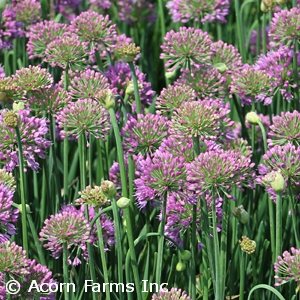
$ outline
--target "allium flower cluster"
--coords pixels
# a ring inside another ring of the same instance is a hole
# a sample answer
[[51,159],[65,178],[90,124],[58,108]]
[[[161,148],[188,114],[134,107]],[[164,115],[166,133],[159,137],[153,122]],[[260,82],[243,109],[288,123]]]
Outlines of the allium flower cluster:
[[218,194],[224,194],[231,199],[233,197],[227,194],[231,192],[231,187],[234,186],[239,189],[246,187],[254,188],[253,182],[255,178],[255,173],[252,169],[255,164],[251,162],[251,158],[248,156],[243,156],[239,151],[229,150],[225,151],[222,149],[215,149],[217,150],[212,150],[202,153],[186,166],[188,189],[199,195],[203,195],[207,193]]
[[69,249],[76,247],[81,248],[84,252],[86,249],[86,243],[91,242],[90,233],[91,229],[89,223],[86,219],[82,210],[78,210],[71,205],[65,205],[57,214],[49,216],[51,217],[43,222],[45,224],[40,233],[40,242],[47,242],[43,245],[47,250],[51,251],[53,256],[55,259],[59,258],[65,243]]
[[177,84],[173,85],[169,85],[168,88],[163,88],[159,96],[156,100],[156,108],[159,110],[158,113],[171,112],[175,109],[179,108],[182,103],[185,102],[190,102],[195,100],[196,98],[196,93],[190,86],[183,84]]
[[[257,47],[256,49],[257,43],[257,31],[255,30],[253,30],[250,41],[250,50],[254,55],[258,55],[262,53],[263,49],[262,50],[263,33],[263,29],[261,29],[260,34],[260,39],[261,43],[260,45],[261,53],[257,53]],[[269,26],[266,26],[266,50],[269,51],[271,47],[270,47]]]
[[83,191],[77,193],[80,195],[80,198],[74,201],[76,205],[81,205],[85,204],[90,205],[94,207],[101,207],[106,204],[110,202],[110,201],[104,193],[101,187],[100,186],[96,186],[92,187],[91,186],[87,186]]
[[147,205],[148,201],[152,201],[156,198],[161,199],[166,193],[171,194],[183,194],[183,186],[185,182],[186,175],[185,166],[186,160],[182,157],[175,157],[174,155],[157,150],[154,154],[152,159],[149,155],[144,159],[139,161],[137,168],[140,172],[140,176],[134,182],[136,187],[136,191],[135,195],[137,200],[137,206],[141,209]]
[[195,91],[198,98],[201,99],[209,98],[220,99],[224,99],[225,95],[226,84],[226,78],[222,76],[218,69],[212,67],[208,67],[203,65],[192,66],[191,70],[182,70],[182,74],[175,83],[175,85],[180,84],[188,85]]
[[[26,164],[32,169],[36,171],[39,169],[39,163],[35,159],[35,155],[43,159],[46,157],[45,149],[49,148],[52,142],[46,139],[45,136],[49,131],[46,119],[38,118],[29,116],[30,112],[31,111],[28,109],[18,111],[18,124],[21,140],[24,159]],[[4,121],[5,109],[0,116],[0,163],[4,165],[4,169],[11,172],[15,167],[19,165],[18,152],[15,129],[7,126]]]
[[278,256],[278,262],[274,262],[274,270],[275,274],[274,279],[275,277],[275,282],[274,286],[279,286],[286,283],[294,280],[295,282],[299,282],[300,278],[300,250],[293,247],[292,247],[290,251],[283,251],[282,256]]
[[96,12],[91,11],[83,12],[72,21],[70,25],[70,30],[78,35],[83,42],[87,42],[94,45],[97,48],[102,44],[107,47],[108,46],[112,46],[115,38],[117,34],[116,31],[116,25],[112,24],[111,20],[110,20],[108,14],[104,17]]
[[138,115],[136,120],[133,116],[130,118],[122,129],[121,133],[124,138],[124,148],[127,152],[136,154],[140,153],[145,156],[148,153],[153,154],[160,145],[163,139],[168,136],[168,119],[163,116],[151,114],[147,114],[145,115]]
[[221,130],[229,128],[235,123],[225,116],[231,111],[224,104],[215,100],[211,101],[204,100],[202,101],[184,102],[174,113],[170,122],[170,133],[179,136],[183,136],[187,138],[197,137],[202,141],[206,140],[217,141],[226,133]]
[[36,22],[40,21],[41,17],[41,6],[40,1],[36,0],[24,0],[20,1],[16,1],[16,4],[12,6],[13,9],[16,13],[16,17],[17,21],[19,21],[23,22],[25,26],[36,23]]
[[82,1],[83,0],[58,0],[57,2],[56,0],[55,10],[56,14],[60,13],[61,14],[65,17],[67,21],[71,21],[76,17],[75,12],[79,7]]
[[273,117],[273,123],[270,127],[268,134],[269,139],[267,140],[269,148],[276,145],[283,146],[289,143],[297,147],[298,148],[300,144],[300,113],[296,110],[292,112],[282,112],[280,116]]
[[275,81],[266,71],[262,70],[258,70],[253,66],[245,65],[241,71],[237,72],[232,75],[232,79],[230,87],[230,92],[238,95],[241,99],[243,105],[251,105],[253,101],[260,102],[264,101],[264,105],[269,105],[272,101],[272,97],[274,93]]
[[166,67],[170,68],[171,71],[179,67],[185,69],[190,69],[192,65],[210,64],[211,56],[214,54],[211,48],[212,44],[212,41],[207,33],[199,29],[192,28],[180,27],[179,32],[171,31],[167,33],[164,39],[165,41],[161,47],[163,52],[160,57],[162,59],[166,59]]
[[71,136],[77,139],[82,134],[90,134],[98,139],[100,138],[105,139],[105,135],[109,133],[110,127],[109,116],[107,110],[103,108],[101,104],[94,100],[90,99],[80,99],[75,102],[70,102],[67,107],[66,107],[57,113],[57,119],[58,126],[62,129],[61,134],[62,137]]
[[[118,62],[113,66],[109,66],[107,72],[106,70],[105,75],[108,79],[110,84],[110,88],[114,90],[117,89],[117,93],[121,95],[124,99],[126,90],[128,86],[132,85],[132,74],[128,63],[122,62]],[[141,102],[143,107],[150,105],[152,103],[155,92],[151,88],[151,83],[146,81],[146,76],[144,73],[140,72],[137,66],[135,70],[139,87],[139,91]],[[128,102],[132,107],[132,110],[135,111],[134,96],[133,90],[132,93],[128,94],[129,99]]]
[[154,23],[156,18],[155,9],[153,5],[153,4],[148,1],[142,0],[137,1],[135,0],[125,0],[121,1],[118,1],[117,4],[120,20],[129,24],[130,24],[142,21],[151,22],[149,23]]
[[176,288],[171,288],[171,290],[167,291],[165,290],[160,292],[159,295],[154,294],[151,299],[154,300],[191,300],[191,299],[187,294],[186,292]]
[[30,30],[28,34],[29,39],[27,45],[27,50],[29,59],[33,59],[37,57],[44,58],[46,49],[49,44],[58,36],[62,36],[66,32],[68,31],[68,25],[66,24],[58,23],[54,21],[50,20],[50,21],[45,20],[42,22],[40,22],[34,25],[30,26]]
[[294,7],[289,10],[282,10],[274,14],[270,24],[271,28],[269,32],[269,35],[271,39],[270,46],[275,47],[281,45],[287,45],[288,47],[292,46],[299,41],[300,37],[300,7]]
[[70,70],[82,69],[86,63],[88,52],[88,47],[86,43],[80,41],[79,37],[75,34],[68,32],[66,32],[60,36],[55,37],[52,42],[49,43],[46,48],[44,61],[50,63],[51,67],[58,66],[63,69],[72,69]]
[[219,21],[223,23],[227,22],[225,18],[229,13],[230,0],[209,0],[207,1],[203,0],[189,1],[189,2],[181,0],[172,0],[167,2],[166,6],[167,6],[174,22],[181,22],[185,23],[191,20],[197,22],[201,21],[203,23],[207,21],[210,22]]
[[111,2],[108,0],[91,0],[89,1],[92,7],[95,6],[97,9],[102,10],[109,9],[111,5]]

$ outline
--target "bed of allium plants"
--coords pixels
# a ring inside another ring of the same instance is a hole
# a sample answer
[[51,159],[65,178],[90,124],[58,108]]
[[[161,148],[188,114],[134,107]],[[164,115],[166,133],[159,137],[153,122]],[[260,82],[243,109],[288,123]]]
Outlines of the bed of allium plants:
[[247,300],[300,299],[300,53],[300,0],[0,0],[0,285],[0,299],[125,300]]

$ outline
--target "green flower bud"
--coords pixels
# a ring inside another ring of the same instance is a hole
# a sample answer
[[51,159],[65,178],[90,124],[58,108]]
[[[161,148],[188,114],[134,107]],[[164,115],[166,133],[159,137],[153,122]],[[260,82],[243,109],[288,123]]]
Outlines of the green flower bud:
[[262,1],[260,7],[260,8],[262,12],[268,12],[270,10]]
[[127,208],[130,204],[130,199],[129,199],[125,197],[121,197],[117,202],[117,206],[122,209]]
[[175,70],[171,71],[169,71],[165,72],[165,77],[168,79],[172,79],[176,76],[177,72],[176,68]]
[[249,220],[249,215],[245,209],[244,209],[243,205],[241,205],[237,207],[232,211],[232,215],[238,219],[242,224],[246,224]]
[[258,125],[258,122],[261,122],[261,118],[258,116],[256,112],[250,112],[246,114],[246,122],[247,122],[253,125]]
[[212,66],[219,71],[221,73],[223,73],[227,70],[229,69],[227,68],[226,64],[222,63],[217,63]]
[[191,252],[188,250],[184,250],[180,252],[181,258],[182,260],[187,261],[191,259]]
[[0,8],[1,10],[5,9],[6,5],[6,0],[0,0]]
[[134,86],[133,81],[129,81],[128,83],[125,91],[126,95],[130,96],[134,94]]
[[102,106],[106,109],[114,108],[115,104],[115,101],[114,96],[111,90],[109,89],[103,89],[96,93],[95,97],[95,101],[96,100],[101,103]]
[[179,261],[176,266],[176,270],[179,272],[181,272],[185,270],[186,268],[186,264],[180,261]]
[[101,186],[102,191],[105,195],[109,197],[113,197],[115,196],[117,192],[115,186],[113,182],[106,180],[104,181],[102,181]]
[[239,243],[241,247],[242,251],[246,252],[247,254],[251,254],[255,252],[256,246],[256,242],[252,240],[251,240],[247,237],[246,236],[242,236],[242,240],[239,240]]
[[24,102],[14,102],[13,105],[13,111],[18,112],[19,110],[23,110],[25,109],[25,105]]
[[277,172],[275,176],[274,181],[271,181],[270,184],[272,188],[273,188],[276,193],[282,193],[284,191],[285,187],[285,181],[283,177],[280,172]]
[[126,45],[128,44],[119,47],[117,50],[118,51],[120,56],[122,57],[124,61],[129,62],[133,62],[137,55],[140,54],[140,47],[137,46],[133,43],[129,43],[131,44]]

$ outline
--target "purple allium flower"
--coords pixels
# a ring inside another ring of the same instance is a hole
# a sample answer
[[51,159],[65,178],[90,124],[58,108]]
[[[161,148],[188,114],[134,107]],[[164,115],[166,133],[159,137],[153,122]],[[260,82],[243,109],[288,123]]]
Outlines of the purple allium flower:
[[3,78],[5,78],[6,74],[5,76],[5,71],[3,66],[1,64],[0,67],[0,79]]
[[278,261],[274,263],[274,270],[275,274],[274,279],[275,277],[275,282],[274,286],[279,286],[286,283],[294,280],[295,282],[299,282],[300,278],[300,250],[293,247],[292,247],[290,251],[291,252],[285,251],[281,254],[283,255],[277,257]]
[[116,31],[116,25],[112,24],[112,22],[107,14],[105,17],[95,12],[89,11],[85,11],[87,12],[83,12],[72,21],[70,25],[70,30],[77,34],[83,42],[87,42],[91,44],[97,48],[102,44],[106,46],[112,46],[115,38],[117,34]]
[[81,248],[84,252],[86,249],[86,243],[91,243],[90,233],[91,229],[89,223],[86,219],[84,213],[71,205],[65,205],[57,214],[49,216],[51,217],[44,221],[45,226],[41,229],[40,236],[40,241],[45,242],[44,247],[52,252],[52,254],[55,259],[59,258],[65,244],[67,244],[69,250],[74,247]]
[[51,75],[48,73],[47,69],[41,68],[38,66],[30,66],[27,68],[23,68],[19,70],[16,71],[16,74],[12,75],[12,78],[14,83],[18,90],[25,94],[28,92],[37,91],[42,91],[51,87],[53,83],[53,79]]
[[188,85],[195,90],[196,94],[199,99],[204,99],[208,97],[218,99],[223,99],[225,95],[226,84],[226,78],[222,76],[220,72],[216,69],[212,67],[207,67],[203,65],[198,65],[191,68],[191,72],[188,70],[182,70],[182,74],[175,83],[175,85],[180,84]]
[[[45,150],[53,143],[44,137],[48,132],[47,120],[29,116],[30,110],[28,109],[18,111],[18,124],[21,140],[24,159],[25,163],[32,169],[36,171],[39,169],[39,163],[35,159],[35,155],[43,159],[46,157]],[[4,122],[4,109],[0,116],[0,162],[4,165],[4,169],[11,172],[19,163],[15,129],[7,126]]]
[[[15,188],[12,189],[11,187],[5,184],[6,183],[2,181],[0,177],[0,243],[10,240],[10,236],[16,233],[16,229],[14,223],[18,222],[18,218],[19,210],[17,209],[13,209],[12,204],[13,206],[13,197],[15,190]],[[3,170],[0,171],[4,171],[0,173],[6,172]]]
[[129,153],[140,153],[143,155],[150,154],[154,153],[159,146],[164,138],[168,136],[168,121],[167,117],[151,114],[147,114],[145,115],[138,115],[136,120],[133,116],[127,121],[126,125],[122,128],[121,135],[124,136],[124,149]]
[[16,276],[17,278],[20,276],[28,275],[30,271],[26,268],[28,265],[29,261],[26,257],[26,252],[19,246],[14,242],[6,241],[7,242],[0,243],[0,273],[7,273],[11,276]]
[[247,141],[241,138],[236,138],[231,141],[223,145],[226,150],[232,150],[240,152],[243,156],[247,157],[251,157],[252,153],[252,149],[249,145]]
[[20,1],[16,1],[16,4],[12,6],[12,7],[16,13],[16,20],[22,22],[26,25],[24,26],[29,25],[37,22],[40,21],[41,17],[41,6],[40,1],[36,0],[24,0]]
[[74,201],[76,205],[81,205],[85,204],[93,206],[98,208],[110,202],[110,201],[107,197],[103,192],[101,187],[100,186],[96,186],[92,187],[89,185],[82,191],[77,193],[80,195],[80,198]]
[[[258,184],[262,184],[263,176],[272,171],[277,171],[281,173],[287,183],[290,182],[292,190],[297,195],[299,190],[300,184],[300,148],[297,148],[288,142],[285,146],[274,146],[263,155],[263,163],[259,165],[258,170],[260,175],[256,180]],[[273,197],[270,197],[274,200],[275,193],[272,188],[267,188],[267,192]]]
[[[117,93],[121,95],[123,98],[126,96],[124,91],[127,91],[128,86],[132,85],[132,74],[130,70],[129,64],[124,62],[118,62],[113,66],[109,66],[105,74],[109,81],[111,89],[117,89]],[[139,87],[139,91],[141,102],[143,107],[150,105],[152,103],[155,92],[151,88],[151,83],[146,81],[146,76],[144,73],[140,72],[137,66],[135,70]],[[135,111],[134,96],[133,92],[126,95],[129,97],[128,102],[132,107],[132,110]]]
[[176,135],[188,138],[196,137],[203,141],[207,140],[218,141],[224,134],[223,129],[230,127],[235,123],[226,117],[226,116],[230,111],[227,105],[226,106],[222,103],[216,100],[212,101],[203,100],[203,101],[184,102],[174,113],[170,122],[170,133]]
[[167,291],[169,290],[160,291],[159,295],[153,294],[151,300],[191,300],[191,299],[187,294],[186,292],[179,289],[173,287],[171,290]]
[[140,21],[144,21],[152,23],[154,23],[156,18],[155,9],[153,5],[153,4],[148,1],[142,0],[138,1],[134,0],[123,0],[117,2],[117,6],[119,14],[120,20],[129,24],[135,23]]
[[79,135],[88,133],[92,135],[96,138],[100,138],[105,139],[105,135],[109,133],[110,127],[109,115],[106,109],[102,107],[102,105],[96,101],[91,99],[80,99],[75,102],[70,102],[67,107],[57,113],[57,122],[59,127],[63,129],[61,132],[62,137],[69,136],[75,137],[77,139]]
[[167,33],[164,39],[165,41],[161,47],[163,52],[160,56],[161,59],[166,59],[166,67],[170,68],[171,71],[179,67],[186,69],[190,69],[192,65],[199,65],[203,64],[206,65],[210,65],[211,58],[213,54],[212,48],[212,41],[208,34],[199,29],[191,28],[180,27],[180,31],[178,32],[171,31]]
[[66,24],[58,23],[51,20],[51,21],[44,20],[43,22],[40,22],[34,25],[30,26],[30,30],[28,34],[29,39],[27,44],[27,48],[29,59],[33,59],[37,57],[44,58],[47,45],[51,43],[57,36],[61,36],[68,31],[68,25]]
[[66,19],[67,21],[71,21],[72,20],[76,17],[75,12],[79,7],[82,1],[83,0],[56,0],[55,3],[56,3],[55,7],[55,11],[57,14],[59,13],[63,15]]
[[31,97],[28,98],[28,102],[31,109],[39,113],[40,114],[46,113],[54,115],[64,107],[71,101],[71,96],[62,88],[57,84],[49,88],[41,91],[33,92],[31,93]]
[[137,168],[140,172],[140,177],[134,180],[136,188],[136,194],[137,204],[140,209],[144,208],[149,200],[152,201],[157,197],[161,198],[165,193],[172,194],[183,194],[183,186],[185,182],[186,175],[185,166],[185,161],[184,157],[175,157],[174,155],[157,150],[151,159],[148,155],[145,159],[139,161]]
[[156,100],[156,108],[159,110],[158,113],[171,112],[175,109],[179,108],[182,103],[185,102],[190,102],[195,100],[196,98],[196,94],[194,90],[190,86],[183,84],[176,84],[174,85],[169,85],[168,88],[163,88],[159,96]]
[[281,116],[277,116],[273,117],[273,123],[270,127],[270,130],[267,136],[271,137],[267,140],[269,148],[270,147],[278,145],[282,146],[288,143],[290,143],[298,148],[300,144],[300,113],[296,110],[292,112],[281,112]]
[[[253,30],[250,41],[250,50],[252,54],[256,56],[257,55],[261,54],[263,50],[262,47],[263,29],[261,29],[260,33],[261,43],[260,47],[261,51],[261,53],[257,53],[256,49],[257,41],[257,31],[255,30]],[[270,51],[270,43],[269,30],[269,26],[266,26],[266,50],[269,51]]]
[[[110,247],[114,245],[115,243],[115,230],[113,221],[105,214],[100,215],[100,222],[102,230],[102,234],[104,245],[104,251],[108,251]],[[94,245],[96,245],[98,241],[97,229],[96,222],[91,230],[90,242]],[[95,211],[95,207],[88,206],[89,219],[89,223],[91,223],[97,212],[102,210],[100,209],[99,211],[99,209]],[[87,249],[83,254],[83,255],[87,261],[88,260],[88,256]],[[80,212],[84,213],[85,209],[84,205],[83,204],[80,208]]]
[[86,59],[88,55],[88,47],[86,43],[80,41],[77,35],[69,32],[65,32],[62,36],[58,36],[53,39],[53,41],[48,44],[45,52],[45,56],[44,61],[50,63],[51,67],[58,66],[63,69],[72,69],[70,70],[82,69],[86,63]]
[[110,8],[111,4],[112,3],[108,0],[91,0],[89,1],[91,5],[91,6],[95,6],[97,9],[102,10],[102,11]]
[[19,99],[21,99],[22,95],[21,95],[20,91],[18,91],[17,87],[12,79],[12,77],[7,77],[3,78],[0,78],[0,100],[5,101],[11,101]]
[[264,101],[264,105],[269,105],[272,101],[272,97],[274,93],[275,81],[266,71],[262,70],[258,70],[253,66],[245,65],[242,70],[237,72],[232,75],[232,79],[230,87],[230,92],[238,95],[241,99],[243,105],[251,105],[253,101],[260,102]]
[[199,195],[203,195],[209,193],[212,195],[218,195],[218,193],[224,194],[228,197],[232,198],[233,197],[227,194],[231,192],[231,187],[234,186],[241,190],[243,186],[254,188],[253,182],[255,178],[255,172],[251,170],[255,164],[251,162],[250,157],[243,156],[239,151],[229,150],[225,151],[222,149],[217,149],[202,153],[187,165],[187,177],[188,189]]
[[207,21],[210,22],[221,21],[219,22],[225,23],[227,22],[225,18],[229,13],[230,0],[210,0],[206,1],[200,0],[192,1],[176,0],[172,0],[167,2],[166,7],[169,8],[172,19],[175,22],[181,22],[185,23],[191,20],[195,22],[201,21],[203,23]]
[[[97,93],[110,88],[107,78],[99,72],[97,72],[88,69],[83,71],[69,71],[69,92],[71,96],[75,99],[94,99]],[[112,92],[116,93],[116,89]]]
[[6,186],[11,190],[14,191],[16,188],[16,182],[14,176],[13,177],[12,173],[7,172],[3,169],[0,169],[0,183],[5,185]]
[[293,97],[291,92],[291,88],[294,88],[298,85],[295,83],[293,84],[294,80],[293,79],[293,50],[290,50],[287,46],[282,46],[276,51],[272,51],[268,52],[266,56],[265,55],[261,55],[256,63],[254,67],[255,69],[264,71],[274,79],[276,86],[280,88],[280,91],[283,97],[289,102]]
[[275,13],[272,19],[270,24],[271,28],[269,32],[269,35],[271,39],[270,46],[275,47],[281,45],[287,45],[288,47],[292,46],[299,41],[300,37],[300,7],[294,7],[289,10],[282,10],[279,12]]

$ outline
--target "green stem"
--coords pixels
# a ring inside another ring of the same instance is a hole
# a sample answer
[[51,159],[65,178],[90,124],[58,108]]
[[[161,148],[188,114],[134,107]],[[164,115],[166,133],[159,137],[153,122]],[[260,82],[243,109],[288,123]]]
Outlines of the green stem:
[[68,248],[67,243],[64,243],[63,248],[63,274],[65,286],[64,297],[65,300],[69,300],[69,295],[67,289],[67,284],[69,283],[68,266]]
[[246,54],[244,34],[242,21],[241,17],[240,6],[239,0],[234,0],[235,4],[236,19],[237,23],[237,27],[239,46],[239,50],[241,54],[243,62],[245,63],[246,61]]
[[132,77],[134,88],[135,101],[136,105],[136,110],[137,114],[142,114],[142,109],[140,97],[139,92],[138,82],[136,74],[135,69],[133,62],[129,62],[130,69],[131,71]]
[[[64,160],[63,167],[63,176],[64,194],[64,202],[67,203],[68,203],[69,188],[68,185],[68,175],[69,171],[68,170],[69,166],[68,162],[69,148],[68,141],[68,137],[67,135],[64,139],[63,144],[63,156]],[[69,81],[68,74],[68,69],[66,69],[64,75],[64,87],[67,92],[68,90],[68,79]],[[63,129],[66,131],[66,128]]]
[[197,230],[196,232],[197,227],[196,229],[197,222],[196,224],[197,216],[197,205],[194,205],[193,208],[193,218],[191,236],[191,251],[190,270],[190,280],[191,288],[190,292],[192,299],[196,299],[196,261],[195,263],[196,257],[196,243],[197,241],[196,236]]
[[282,252],[282,194],[280,193],[276,193],[276,248],[275,257],[277,258]]
[[241,251],[239,252],[240,262],[240,281],[239,296],[239,300],[244,300],[244,295],[245,277],[245,266],[244,255],[244,251],[239,250]]
[[267,144],[266,132],[264,127],[262,123],[260,122],[262,121],[258,121],[258,124],[261,130],[263,139],[264,153],[266,153],[268,149]]
[[104,70],[103,63],[98,50],[95,52],[95,56],[97,64],[97,65],[100,71],[103,72]]
[[25,184],[25,177],[24,168],[23,155],[22,146],[19,128],[17,126],[16,128],[16,132],[18,151],[19,166],[20,176],[20,189],[21,203],[22,211],[21,215],[22,227],[23,247],[26,252],[26,256],[28,259],[28,249],[29,251],[28,243],[27,222],[26,202],[27,194],[27,188]]
[[275,260],[275,232],[274,228],[275,224],[274,217],[273,202],[274,201],[270,200],[269,194],[267,198],[268,203],[269,215],[270,235],[271,241],[271,246],[272,258],[274,262]]
[[290,208],[292,213],[292,217],[293,227],[295,237],[296,245],[299,250],[300,247],[300,242],[298,234],[298,220],[296,214],[296,209],[295,205],[294,198],[291,188],[291,184],[289,180],[288,185],[289,194],[290,202]]
[[266,13],[263,13],[262,31],[262,39],[263,53],[265,56],[266,52],[267,39],[266,26]]
[[85,138],[85,134],[83,133],[81,134],[80,134],[78,139],[79,151],[80,170],[80,189],[81,191],[85,189],[86,187],[86,157]]

